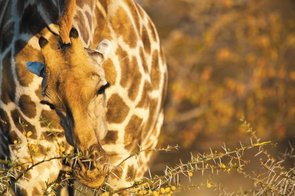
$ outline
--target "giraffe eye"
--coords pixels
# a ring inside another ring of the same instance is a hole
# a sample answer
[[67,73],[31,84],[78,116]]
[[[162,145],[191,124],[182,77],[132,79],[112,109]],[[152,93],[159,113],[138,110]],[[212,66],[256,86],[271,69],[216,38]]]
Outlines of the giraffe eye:
[[110,85],[107,81],[107,83],[105,85],[101,86],[99,90],[98,89],[97,94],[104,94],[106,89],[111,86]]
[[53,104],[46,100],[41,100],[41,102],[39,103],[46,105],[47,105],[51,108],[49,109],[55,110],[55,106]]

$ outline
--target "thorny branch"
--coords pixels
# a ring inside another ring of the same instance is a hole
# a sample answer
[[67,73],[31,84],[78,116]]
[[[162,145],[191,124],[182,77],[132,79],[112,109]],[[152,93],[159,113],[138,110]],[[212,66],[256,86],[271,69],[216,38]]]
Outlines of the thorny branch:
[[[199,187],[200,185],[193,185],[185,186],[180,183],[180,178],[185,177],[191,182],[194,173],[201,173],[203,177],[205,172],[209,172],[214,176],[219,174],[220,170],[229,173],[236,171],[246,178],[253,181],[253,190],[246,190],[242,193],[247,193],[257,195],[273,194],[286,195],[294,195],[295,191],[295,168],[288,169],[283,165],[285,160],[288,158],[294,159],[294,148],[290,145],[291,151],[285,153],[281,159],[277,160],[264,148],[274,144],[269,141],[261,141],[252,128],[245,120],[242,120],[242,125],[250,136],[250,141],[247,145],[240,143],[238,147],[231,149],[224,144],[219,151],[210,149],[208,153],[191,154],[190,161],[184,162],[180,160],[178,164],[174,166],[166,166],[162,175],[152,175],[149,170],[149,177],[143,177],[142,179],[134,181],[132,186],[118,189],[114,189],[106,183],[99,189],[88,189],[96,194],[106,195],[126,192],[132,194],[146,195],[170,194],[174,191],[188,188]],[[9,160],[0,160],[0,164],[7,166],[0,169],[0,190],[3,194],[10,184],[10,177],[16,181],[20,180],[25,174],[35,167],[43,163],[55,160],[65,159],[70,160],[74,163],[77,158],[82,156],[80,152],[76,154],[63,154],[57,157],[45,158],[41,161],[33,163],[20,163],[16,160],[13,162]],[[251,161],[244,158],[244,154],[251,150],[256,151],[255,157],[259,160],[260,168],[265,170],[259,173],[249,172],[245,168]],[[55,194],[55,188],[62,186],[73,186],[70,181],[76,178],[67,172],[58,182],[48,183],[45,192]],[[123,159],[117,167],[129,159],[137,156],[146,151],[165,152],[178,150],[178,146],[167,146],[166,148],[152,149],[141,149],[137,152]],[[222,186],[222,184],[215,184],[211,179],[207,179],[206,183],[201,185],[215,190],[225,195],[239,195],[238,192],[232,193],[228,193]],[[19,166],[30,165],[24,169],[19,170]],[[75,190],[82,191],[74,187]]]

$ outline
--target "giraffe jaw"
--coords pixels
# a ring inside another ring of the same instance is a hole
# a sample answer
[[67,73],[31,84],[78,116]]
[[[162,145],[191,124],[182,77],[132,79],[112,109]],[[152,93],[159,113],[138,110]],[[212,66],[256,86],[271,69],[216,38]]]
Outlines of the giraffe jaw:
[[100,188],[104,183],[106,179],[106,177],[102,174],[101,173],[98,169],[93,170],[89,170],[83,169],[79,172],[75,172],[75,175],[79,182],[84,185],[90,188]]

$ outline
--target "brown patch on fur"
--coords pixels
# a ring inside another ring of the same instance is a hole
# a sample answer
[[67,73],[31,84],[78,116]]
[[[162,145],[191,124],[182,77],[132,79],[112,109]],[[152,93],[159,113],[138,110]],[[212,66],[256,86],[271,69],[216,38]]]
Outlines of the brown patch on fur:
[[36,116],[36,105],[31,99],[28,95],[21,95],[21,97],[19,99],[19,106],[21,110],[27,117],[32,118]]
[[0,108],[0,129],[3,130],[4,133],[8,133],[9,132],[11,127],[10,124],[9,119],[7,114],[4,110]]
[[128,166],[128,168],[126,176],[126,181],[130,182],[134,180],[136,172],[136,171],[133,165],[129,165],[131,166]]
[[40,117],[40,122],[42,127],[47,127],[51,128],[58,129],[62,128],[59,122],[60,120],[55,111],[52,111],[42,110]]
[[145,55],[143,47],[140,47],[140,56],[142,63],[143,68],[146,74],[147,73],[150,72],[148,70],[148,66]]
[[123,87],[128,89],[128,96],[129,96],[131,100],[135,100],[136,97],[138,93],[140,84],[141,77],[142,77],[138,67],[138,63],[136,58],[137,57],[133,56],[131,61],[128,57],[128,55],[126,51],[125,51],[120,47],[119,47],[116,52],[117,55],[122,58],[121,65],[122,63],[121,70],[121,79],[120,83]]
[[42,132],[41,138],[44,139],[46,139],[48,141],[55,141],[59,138],[64,137],[64,132],[50,131],[44,131],[46,132]]
[[116,49],[116,54],[119,58],[120,64],[124,66],[121,66],[121,80],[120,82],[121,86],[125,87],[126,89],[127,84],[130,82],[127,80],[131,78],[125,77],[131,75],[132,65],[130,65],[130,61],[129,56],[125,50],[124,50],[119,46],[117,50]]
[[104,61],[103,66],[103,68],[105,72],[106,79],[111,85],[115,84],[116,79],[117,75],[117,73],[115,69],[115,67],[112,60],[110,59],[106,59],[108,60]]
[[73,26],[74,14],[75,16],[76,8],[76,0],[65,0],[65,7],[63,15],[61,18],[59,22],[60,30],[60,36],[64,44],[65,43],[70,43],[70,40],[69,35],[70,31]]
[[96,5],[93,4],[96,4],[97,1],[90,1],[80,0],[76,0],[77,1],[76,4],[79,5],[77,6],[82,8],[86,1],[87,2],[87,6],[88,4],[91,8]]
[[35,92],[36,95],[41,101],[43,97],[42,94],[42,89],[41,84]]
[[[106,19],[104,14],[98,7],[95,11],[95,16],[92,16],[96,18],[95,30],[94,31],[93,42],[91,46],[94,48],[96,48],[100,41],[102,41],[102,39],[107,39],[112,40],[112,37],[106,22],[109,19]],[[107,10],[108,0],[100,0],[99,2],[102,6],[102,7],[105,11],[107,14]]]
[[155,125],[155,118],[158,117],[154,115],[158,113],[156,112],[158,101],[157,99],[151,99],[149,102],[149,109],[150,107],[149,115],[146,126],[143,130],[141,136],[141,138],[146,138],[147,134],[152,130],[150,129],[153,129]]
[[139,72],[138,63],[136,57],[134,57],[132,58],[132,62],[131,64],[133,68],[132,70],[128,70],[131,71],[128,73],[134,73],[131,75],[127,74],[127,77],[130,78],[131,78],[131,84],[129,86],[128,95],[130,98],[130,99],[134,101],[136,98],[137,97],[140,85],[140,81],[142,77],[141,73]]
[[[33,80],[34,76],[34,74],[27,70],[26,63],[29,61],[35,61],[42,62],[43,60],[43,56],[42,58],[41,52],[35,49],[29,45],[27,45],[16,55],[15,60],[16,58],[16,71],[19,83],[23,86],[29,86]],[[20,43],[16,42],[16,47],[20,47],[24,44],[23,41],[19,41]]]
[[118,131],[108,131],[105,137],[101,142],[102,146],[104,144],[115,144],[118,138]]
[[24,134],[26,134],[26,132],[30,131],[32,132],[32,136],[31,134],[30,138],[35,139],[37,139],[36,130],[34,126],[24,119],[24,118],[17,109],[16,109],[12,111],[11,114],[13,120],[15,125],[18,129],[20,131]]
[[140,146],[140,139],[136,138],[131,142],[132,143],[127,144],[124,146],[125,150],[126,150],[131,153],[137,153],[139,149],[138,148],[139,144]]
[[[146,162],[147,161],[142,160],[144,159],[139,159],[139,168],[142,168],[144,164],[145,166]],[[141,156],[146,157],[144,154]],[[144,152],[143,151],[143,153],[144,153]]]
[[[137,176],[137,179],[139,174],[141,178],[145,173],[147,168],[146,165],[147,163],[141,159],[139,159],[138,164],[137,173],[136,178]],[[143,154],[142,156],[144,156]]]
[[160,81],[161,78],[159,66],[159,52],[158,50],[154,50],[152,54],[152,60],[151,75],[150,73],[151,77],[151,78],[153,89],[159,89]]
[[141,37],[141,38],[143,42],[144,48],[146,53],[150,54],[151,50],[151,43],[148,32],[147,28],[144,26],[143,27]]
[[100,0],[99,2],[102,6],[104,9],[106,13],[107,11],[107,9],[109,4],[109,0]]
[[21,84],[19,85],[25,86],[29,86],[29,85],[33,80],[33,74],[29,73],[28,70],[24,69],[24,64],[16,63],[16,69],[19,83]]
[[141,127],[142,123],[143,120],[137,116],[133,115],[130,120],[128,124],[125,129],[124,141],[125,147],[128,150],[133,150],[133,149],[136,145],[137,147],[138,141],[137,139],[140,134]]
[[122,123],[126,117],[129,111],[129,107],[125,104],[121,97],[117,94],[113,94],[108,101],[107,106],[108,110],[107,111],[106,118],[107,116],[107,121],[113,123]]
[[[49,151],[50,151],[49,147],[46,147],[39,144],[29,144],[29,148],[30,146],[33,152],[36,157],[44,157],[44,154],[45,156],[48,152]],[[41,167],[40,170],[38,166],[37,169],[41,174],[43,171],[43,170]]]
[[80,29],[80,35],[82,39],[86,42],[90,39],[90,36],[88,30],[88,26],[87,28],[88,24],[87,21],[84,19],[86,19],[81,12],[80,10],[76,15],[75,17],[75,21],[78,21],[79,31]]
[[11,67],[10,59],[11,53],[10,53],[4,58],[3,63],[2,81],[1,90],[1,100],[2,100],[4,104],[8,104],[9,102],[14,101],[15,97],[16,86],[14,81],[12,72]]
[[116,168],[110,172],[110,177],[114,179],[118,179],[117,180],[122,178],[123,170],[121,167],[118,167]]
[[32,193],[32,195],[42,195],[42,191],[41,193],[36,187],[34,187]]
[[155,41],[157,41],[157,36],[158,38],[156,28],[155,27],[151,20],[149,18],[148,28],[151,32],[151,37],[152,35],[153,41],[157,42]]
[[138,38],[135,28],[131,22],[131,20],[124,9],[120,7],[116,12],[116,16],[112,17],[110,22],[115,32],[118,36],[122,36],[124,41],[131,47],[133,48],[134,47],[137,45],[137,38]]
[[135,1],[126,1],[127,5],[128,5],[129,11],[131,14],[133,19],[136,26],[136,28],[139,32],[140,30],[140,21],[139,17],[138,8],[135,4],[137,4],[133,2]]
[[78,7],[82,7],[85,2],[85,0],[76,0],[76,5],[77,3]]
[[151,85],[150,83],[146,81],[144,84],[144,85],[141,98],[140,102],[138,103],[136,107],[145,108],[147,108],[149,104],[149,95],[148,95],[151,90]]

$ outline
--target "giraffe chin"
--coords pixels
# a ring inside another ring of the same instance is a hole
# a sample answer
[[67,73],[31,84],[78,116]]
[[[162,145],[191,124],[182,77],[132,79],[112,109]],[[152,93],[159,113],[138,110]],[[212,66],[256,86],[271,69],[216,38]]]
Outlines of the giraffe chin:
[[[98,144],[91,146],[86,154],[86,156],[82,158],[77,160],[77,164],[73,166],[76,179],[82,184],[90,188],[99,188],[103,185],[107,178],[109,171],[109,160],[101,146]],[[87,155],[88,153],[90,155],[88,157]]]

